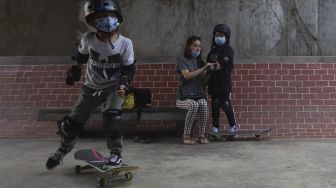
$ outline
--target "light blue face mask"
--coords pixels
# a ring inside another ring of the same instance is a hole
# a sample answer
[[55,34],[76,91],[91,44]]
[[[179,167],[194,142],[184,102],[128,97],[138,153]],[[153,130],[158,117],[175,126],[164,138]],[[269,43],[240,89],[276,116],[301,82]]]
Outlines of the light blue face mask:
[[96,29],[103,32],[108,33],[112,33],[110,32],[116,31],[116,30],[120,24],[117,18],[112,16],[108,16],[106,17],[98,18],[96,21]]
[[215,37],[215,43],[219,46],[223,46],[225,44],[226,40],[226,38],[224,37]]
[[191,50],[191,56],[194,58],[198,57],[200,54],[200,50],[199,52]]

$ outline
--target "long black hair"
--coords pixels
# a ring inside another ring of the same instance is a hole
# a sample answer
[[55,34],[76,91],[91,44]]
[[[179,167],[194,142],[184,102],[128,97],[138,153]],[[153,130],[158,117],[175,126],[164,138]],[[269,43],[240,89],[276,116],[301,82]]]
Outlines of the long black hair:
[[[185,44],[184,53],[184,57],[190,59],[192,59],[191,53],[191,49],[190,48],[193,43],[198,40],[199,41],[201,41],[201,38],[198,36],[194,36],[194,35],[190,37],[189,37],[186,42]],[[197,63],[200,68],[204,66],[205,64],[205,63],[202,58],[202,54],[200,51],[200,54],[197,58],[196,56]]]

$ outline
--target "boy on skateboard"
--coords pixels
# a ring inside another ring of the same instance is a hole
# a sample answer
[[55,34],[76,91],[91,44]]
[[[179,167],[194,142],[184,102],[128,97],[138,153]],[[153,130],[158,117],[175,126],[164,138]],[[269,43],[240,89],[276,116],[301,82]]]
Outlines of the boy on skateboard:
[[86,80],[75,106],[69,115],[65,116],[63,120],[58,126],[59,131],[58,133],[61,138],[61,144],[55,153],[51,153],[46,163],[46,169],[51,170],[58,166],[62,161],[64,156],[72,150],[76,142],[77,134],[89,117],[91,112],[95,110],[98,106],[102,105],[103,126],[107,137],[107,146],[110,151],[110,156],[107,163],[104,166],[105,169],[120,167],[122,163],[121,153],[122,151],[122,137],[123,139],[122,127],[120,119],[121,115],[121,107],[124,100],[125,93],[128,89],[129,83],[133,79],[134,71],[134,54],[132,41],[118,33],[119,26],[123,22],[123,18],[121,10],[118,4],[115,0],[86,0],[84,7],[86,23],[97,30],[96,32],[87,32],[82,36],[80,45],[78,47],[78,52],[76,58],[77,63],[67,72],[66,84],[71,85],[80,80],[82,70],[86,64],[85,76]]

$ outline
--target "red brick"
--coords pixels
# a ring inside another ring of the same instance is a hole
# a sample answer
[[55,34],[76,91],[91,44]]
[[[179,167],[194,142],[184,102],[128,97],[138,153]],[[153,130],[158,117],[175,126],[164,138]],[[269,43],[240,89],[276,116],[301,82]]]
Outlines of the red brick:
[[322,80],[326,80],[325,81],[327,80],[330,81],[334,81],[335,79],[335,75],[322,75]]
[[256,69],[256,64],[242,64],[242,69]]
[[153,96],[153,100],[160,100],[158,101],[162,100],[165,100],[166,98],[166,94],[162,93],[164,94],[154,94]]
[[173,88],[160,88],[160,93],[164,93],[169,94],[173,93]]
[[315,75],[327,75],[328,74],[328,70],[315,70]]
[[44,95],[43,97],[43,101],[56,101],[57,97],[57,95]]
[[152,87],[167,87],[168,86],[168,82],[154,82],[154,86]]
[[142,70],[144,76],[145,75],[149,76],[152,75],[157,75],[155,70]]
[[[22,83],[19,85],[19,89],[31,89],[35,86],[31,83]],[[39,84],[38,82],[37,84]]]
[[335,75],[336,73],[336,69],[329,69],[328,72],[328,74]]
[[282,69],[294,69],[294,64],[282,64]]
[[249,71],[250,70],[236,70],[236,74],[239,75],[248,75]]
[[296,77],[296,81],[308,81],[310,77],[311,76],[305,75],[297,75]]
[[[39,83],[43,80],[42,79],[41,77],[35,77],[37,78],[30,77],[29,79],[28,77],[28,82],[31,83],[36,83],[34,84]],[[63,80],[64,82],[64,77]]]
[[47,83],[37,83],[35,84],[34,84],[32,88],[36,89],[40,89],[47,88]]
[[317,93],[318,94],[323,93],[322,90],[322,88],[320,87],[312,87],[308,90],[310,90],[310,93]]
[[168,82],[168,87],[173,87],[177,88],[178,86],[178,82]]
[[137,64],[136,66],[136,70],[146,69],[150,69],[150,64]]
[[306,87],[298,87],[297,89],[296,87],[296,92],[299,93],[309,93],[310,91],[310,89]]
[[332,93],[336,91],[335,88],[336,87],[322,87],[322,92],[325,93]]
[[[165,75],[169,75],[169,71],[165,70],[156,70],[156,75],[161,75],[161,76]],[[177,74],[176,71],[175,74]]]
[[[157,81],[163,81],[162,78],[163,77],[159,75],[157,76],[148,76],[148,81],[154,82]],[[147,75],[145,79],[141,79],[141,81],[147,81]],[[145,77],[144,75],[143,77]],[[140,81],[139,79],[138,81]]]
[[319,65],[322,66],[319,68],[324,69],[334,69],[334,64],[325,64],[327,63]]
[[150,69],[163,69],[163,65],[161,64],[150,64],[149,70]]
[[258,70],[252,69],[253,70],[248,70],[248,74],[251,75],[261,75],[262,74],[262,70]]
[[178,75],[176,71],[174,70],[168,70],[168,75],[175,76],[177,76]]
[[280,70],[282,67],[282,65],[280,64],[269,64],[269,69],[273,69]]
[[287,82],[291,81],[295,81],[296,78],[295,75],[282,75],[282,79],[280,79]]
[[161,106],[166,106],[171,107],[172,106],[176,106],[175,102],[173,101],[159,101],[158,105]]
[[65,71],[69,69],[70,67],[70,65],[63,66],[61,65],[56,66],[58,65],[48,65],[46,66],[45,66],[44,70],[50,72],[57,70],[60,70]]
[[268,80],[274,80],[274,81],[278,80],[282,80],[282,79],[281,75],[269,75],[268,78]]
[[263,80],[261,81],[268,80],[269,79],[269,75],[255,75],[255,80]]
[[[81,91],[77,88],[69,88],[65,90],[65,94],[73,95],[81,93],[79,92]],[[48,94],[52,94],[50,93],[45,93]],[[55,94],[54,92],[53,94]]]
[[17,89],[13,90],[9,90],[9,94],[12,95],[23,95],[24,91],[25,90],[20,89]]
[[175,70],[176,68],[176,64],[163,64],[163,69],[171,69]]
[[175,77],[171,76],[162,76],[162,81],[167,81],[165,82],[171,81],[175,81]]
[[13,100],[18,101],[28,101],[29,100],[29,96],[25,95],[18,95],[20,96],[15,96],[15,99]]
[[153,87],[154,83],[150,81],[146,82],[140,82],[140,87],[144,88],[148,88]]
[[277,86],[288,87],[289,86],[289,82],[287,81],[276,81],[275,84]]
[[[250,87],[258,86],[262,86],[262,82],[260,81],[249,81],[248,84]],[[245,81],[245,83],[246,83],[246,82]]]
[[295,69],[308,69],[308,64],[295,64]]
[[266,75],[275,75],[276,73],[277,72],[273,69],[274,70],[263,70],[263,73],[261,74]]
[[312,81],[322,80],[322,75],[309,75],[309,80]]
[[143,70],[136,69],[135,74],[137,76],[145,75],[143,73]]
[[177,100],[176,99],[176,94],[166,94],[166,100],[171,101]]

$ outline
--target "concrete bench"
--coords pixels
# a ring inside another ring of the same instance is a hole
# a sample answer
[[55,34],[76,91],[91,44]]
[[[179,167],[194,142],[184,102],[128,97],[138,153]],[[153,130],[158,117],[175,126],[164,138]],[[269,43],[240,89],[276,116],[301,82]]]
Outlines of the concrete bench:
[[[140,121],[176,121],[176,132],[177,136],[181,137],[183,133],[184,127],[184,122],[186,114],[186,110],[179,109],[175,107],[153,107],[149,108],[143,108],[142,110],[141,117]],[[72,108],[42,108],[38,109],[37,116],[37,121],[59,121],[63,119],[65,115],[69,114]],[[137,117],[137,109],[133,110],[123,110],[122,115],[122,121],[136,121]],[[98,109],[92,113],[89,120],[102,120],[102,113]]]

